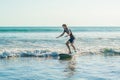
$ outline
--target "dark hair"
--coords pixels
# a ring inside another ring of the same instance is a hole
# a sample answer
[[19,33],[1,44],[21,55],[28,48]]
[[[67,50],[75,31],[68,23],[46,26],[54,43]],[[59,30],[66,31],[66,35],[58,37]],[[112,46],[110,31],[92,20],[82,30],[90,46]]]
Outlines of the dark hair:
[[61,26],[65,26],[68,27],[66,26],[68,25],[64,24]]

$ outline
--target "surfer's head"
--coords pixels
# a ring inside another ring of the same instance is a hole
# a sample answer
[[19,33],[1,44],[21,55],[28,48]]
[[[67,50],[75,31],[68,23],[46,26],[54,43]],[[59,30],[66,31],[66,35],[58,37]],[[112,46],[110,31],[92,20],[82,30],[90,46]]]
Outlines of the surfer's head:
[[68,25],[64,24],[61,26],[65,29],[68,27],[66,26]]

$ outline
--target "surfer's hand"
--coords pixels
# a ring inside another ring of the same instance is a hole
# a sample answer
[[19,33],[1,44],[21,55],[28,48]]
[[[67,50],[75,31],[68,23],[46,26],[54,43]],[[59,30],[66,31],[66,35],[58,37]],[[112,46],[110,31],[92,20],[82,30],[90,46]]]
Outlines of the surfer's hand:
[[55,37],[58,38],[60,37]]

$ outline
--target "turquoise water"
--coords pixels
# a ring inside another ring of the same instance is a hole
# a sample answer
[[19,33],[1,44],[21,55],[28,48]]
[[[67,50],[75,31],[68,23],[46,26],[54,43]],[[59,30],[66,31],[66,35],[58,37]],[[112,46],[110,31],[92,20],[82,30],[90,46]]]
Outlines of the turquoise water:
[[75,59],[65,61],[63,60],[59,60],[59,58],[58,54],[63,53],[67,53],[68,51],[66,47],[65,42],[70,38],[68,37],[63,37],[56,39],[56,37],[62,33],[62,27],[25,27],[21,26],[23,27],[0,27],[0,80],[57,80],[108,80],[118,80],[120,75],[120,69],[119,71],[120,61],[120,45],[120,27],[70,27],[70,28],[73,32],[73,33],[76,38],[75,43],[76,49],[77,47],[77,52],[75,55]]
[[[51,27],[53,26],[49,27],[51,26],[47,27],[46,26],[44,27],[40,26],[34,27],[30,26],[32,27],[25,27],[23,26],[19,27],[21,26],[17,27],[2,27],[1,25],[0,30],[0,32],[59,32],[63,30],[61,27],[62,26]],[[69,27],[73,30],[71,31],[78,32],[119,32],[120,31],[120,27],[101,27],[103,28],[99,27]]]
[[119,80],[120,74],[120,68],[119,70],[120,62],[120,56],[105,57],[101,56],[97,56],[93,55],[95,56],[82,56],[76,57],[76,59],[72,61],[73,60],[70,60],[66,61],[62,60],[47,58],[19,58],[1,59],[0,62],[0,80]]

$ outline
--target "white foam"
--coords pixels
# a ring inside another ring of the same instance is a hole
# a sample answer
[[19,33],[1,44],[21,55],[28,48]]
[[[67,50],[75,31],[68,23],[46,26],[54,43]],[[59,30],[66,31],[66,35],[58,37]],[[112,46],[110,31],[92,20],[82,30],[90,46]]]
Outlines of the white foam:
[[59,53],[57,52],[52,52],[48,50],[38,50],[40,49],[35,50],[31,49],[26,49],[28,50],[24,49],[18,50],[19,49],[16,49],[12,50],[4,50],[0,52],[0,57],[2,58],[15,57],[57,57]]

